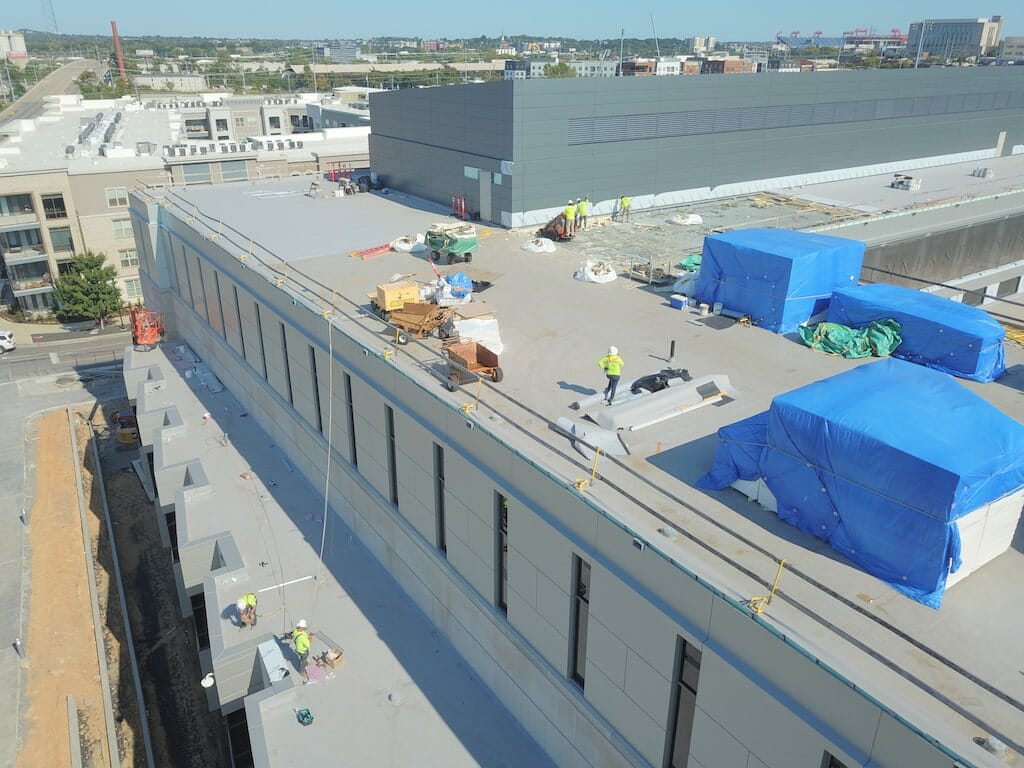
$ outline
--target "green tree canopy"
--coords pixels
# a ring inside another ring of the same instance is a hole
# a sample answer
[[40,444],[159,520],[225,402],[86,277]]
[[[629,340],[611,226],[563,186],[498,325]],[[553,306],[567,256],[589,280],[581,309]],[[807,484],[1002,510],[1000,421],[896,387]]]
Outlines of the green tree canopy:
[[576,71],[565,62],[558,62],[560,63],[545,66],[544,71],[545,77],[554,78],[571,78],[576,76]]
[[67,272],[58,278],[54,285],[54,295],[60,307],[57,314],[61,320],[94,319],[102,326],[105,319],[118,312],[123,304],[120,291],[115,281],[117,273],[115,267],[105,265],[105,254],[86,251],[70,260]]

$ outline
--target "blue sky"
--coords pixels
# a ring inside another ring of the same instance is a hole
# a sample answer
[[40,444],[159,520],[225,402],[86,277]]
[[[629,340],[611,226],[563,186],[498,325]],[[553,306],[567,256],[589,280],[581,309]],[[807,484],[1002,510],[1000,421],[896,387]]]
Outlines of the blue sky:
[[[137,0],[110,0],[104,3],[84,3],[79,0],[51,0],[61,32],[89,34],[110,34],[109,19],[116,19],[122,35],[290,38],[360,38],[385,35],[453,38],[525,34],[585,38],[617,38],[624,27],[627,37],[650,37],[652,14],[659,38],[710,34],[724,40],[769,40],[780,30],[786,35],[797,29],[807,36],[820,29],[827,36],[838,36],[845,30],[868,27],[884,33],[897,26],[905,32],[910,22],[923,18],[980,17],[1018,12],[1004,21],[1004,34],[1024,34],[1024,10],[1018,0],[1009,3],[990,0],[860,0],[856,2],[730,0],[714,3],[655,0],[641,6],[610,0],[571,0],[562,3],[539,0],[436,2],[389,0],[382,2],[353,2],[310,0],[295,4],[254,0],[238,3],[150,3]],[[8,28],[47,29],[42,0],[7,3],[1,21]]]

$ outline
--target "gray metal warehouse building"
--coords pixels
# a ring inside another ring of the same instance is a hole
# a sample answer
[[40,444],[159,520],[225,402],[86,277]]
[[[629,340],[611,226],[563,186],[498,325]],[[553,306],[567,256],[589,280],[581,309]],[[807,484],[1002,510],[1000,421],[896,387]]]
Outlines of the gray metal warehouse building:
[[388,186],[447,205],[453,195],[465,196],[466,210],[484,221],[512,227],[542,223],[564,206],[566,199],[590,196],[596,215],[611,213],[619,195],[631,195],[634,209],[683,203],[763,189],[908,170],[950,162],[976,160],[1024,151],[1024,73],[1013,67],[986,68],[850,71],[796,75],[769,73],[758,76],[537,79],[372,94],[373,121],[370,148],[374,169]]

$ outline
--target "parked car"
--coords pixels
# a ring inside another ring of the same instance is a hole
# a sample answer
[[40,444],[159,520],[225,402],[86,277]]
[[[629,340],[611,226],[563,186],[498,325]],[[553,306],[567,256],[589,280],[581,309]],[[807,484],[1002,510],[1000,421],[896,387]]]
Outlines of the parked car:
[[16,349],[16,343],[13,330],[0,330],[0,354]]

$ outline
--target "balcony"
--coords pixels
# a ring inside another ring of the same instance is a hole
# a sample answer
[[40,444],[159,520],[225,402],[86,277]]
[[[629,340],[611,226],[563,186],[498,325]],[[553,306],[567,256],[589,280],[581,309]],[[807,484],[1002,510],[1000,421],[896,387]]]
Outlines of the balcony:
[[0,231],[10,231],[23,229],[34,226],[38,226],[39,219],[36,213],[30,208],[26,211],[15,213],[4,213],[0,212]]
[[33,294],[50,293],[53,291],[53,285],[48,275],[42,278],[30,279],[12,279],[10,283],[15,296],[21,296]]
[[8,267],[21,264],[26,264],[36,262],[44,262],[48,260],[48,256],[42,244],[24,247],[15,247],[7,249],[2,252],[3,259]]

